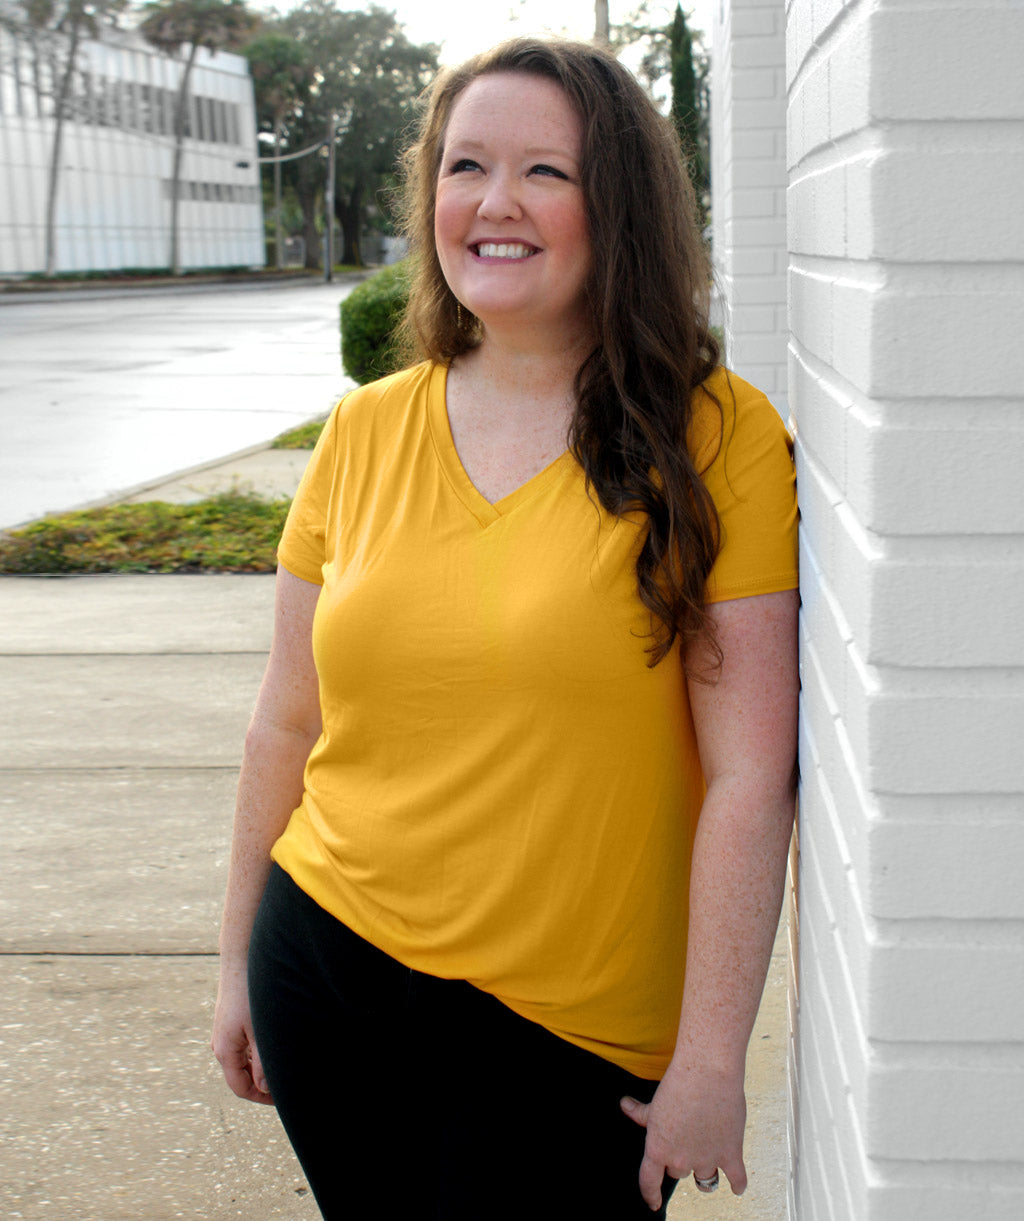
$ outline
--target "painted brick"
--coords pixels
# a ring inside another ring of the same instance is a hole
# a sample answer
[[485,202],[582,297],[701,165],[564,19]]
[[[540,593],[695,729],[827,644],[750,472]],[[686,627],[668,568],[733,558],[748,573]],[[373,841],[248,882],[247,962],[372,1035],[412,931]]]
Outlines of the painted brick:
[[850,399],[843,389],[812,369],[796,347],[790,344],[788,370],[788,383],[796,417],[799,422],[799,434],[801,442],[827,471],[840,492],[846,493],[848,451],[850,447],[849,428]]
[[786,226],[785,217],[774,217],[770,219],[746,219],[736,220],[732,226],[733,239],[736,246],[759,248],[775,248],[785,244]]
[[832,24],[844,11],[844,0],[814,0],[811,6],[811,33],[814,43],[823,43],[823,36]]
[[758,189],[751,187],[746,187],[735,192],[732,211],[733,216],[740,219],[755,218],[770,218],[782,213],[776,206],[776,192],[770,189]]
[[1024,130],[1016,129],[1003,147],[989,147],[980,153],[961,146],[928,153],[897,146],[862,167],[871,177],[870,206],[864,231],[867,246],[859,257],[931,262],[939,250],[944,262],[1024,260],[1024,224],[1021,212],[1020,185],[1024,180]]
[[829,134],[832,141],[863,129],[870,123],[871,117],[867,83],[874,69],[867,23],[858,12],[851,21],[845,23],[837,39],[830,43],[829,56],[831,67],[831,79],[838,84],[831,95],[829,108],[830,120]]
[[749,69],[736,74],[733,84],[733,98],[746,100],[755,99],[774,99],[781,95],[781,82],[778,69],[773,66],[755,69]]
[[761,128],[751,131],[737,130],[732,133],[732,159],[736,169],[749,170],[750,162],[763,160],[772,161],[776,160],[776,147],[771,131]]
[[734,40],[732,46],[732,63],[734,74],[739,75],[743,69],[782,66],[784,62],[784,51],[780,38],[769,37],[751,38],[739,37]]
[[732,108],[732,121],[738,127],[749,130],[763,129],[770,130],[784,122],[785,104],[783,97],[776,98],[749,100],[734,100]]
[[777,262],[775,250],[760,248],[739,248],[728,253],[731,273],[736,277],[777,276]]
[[[970,400],[960,406],[961,417],[956,423],[930,427],[928,405],[923,403],[919,426],[888,427],[880,420],[869,420],[860,412],[851,412],[848,431],[849,482],[842,486],[868,529],[912,535],[953,534],[1024,533],[1024,497],[1020,496],[1021,472],[1024,468],[1024,411],[973,412]],[[978,425],[972,425],[972,414],[982,417]]]
[[[986,276],[976,267],[954,267],[942,271],[943,285],[934,284],[930,275],[917,285],[912,271],[889,274],[886,291],[879,293],[863,317],[871,329],[870,369],[860,367],[868,394],[889,397],[929,395],[975,397],[997,395],[1016,397],[1024,380],[1024,344],[1009,341],[1009,337],[1024,334],[1024,267],[1016,266]],[[990,352],[1001,337],[1006,337],[995,360],[964,361],[964,352]],[[850,358],[855,367],[864,354],[850,344]],[[838,368],[843,354],[837,344],[836,363]],[[915,361],[906,359],[909,351],[915,352]]]
[[901,921],[886,926],[902,939],[896,944],[877,943],[873,948],[867,992],[870,1006],[868,1024],[875,1039],[897,1042],[1012,1043],[1019,1040],[1024,1009],[1024,943],[1009,944],[1013,926],[1005,927],[1001,938],[993,938],[988,929],[959,931],[955,922],[941,920],[941,932],[926,940],[909,931],[901,934]]
[[1024,633],[1019,629],[1024,619],[1024,556],[1011,554],[1019,549],[1012,547],[1007,558],[964,555],[962,559],[946,554],[929,561],[923,558],[905,562],[889,560],[874,567],[869,578],[872,586],[868,630],[864,645],[867,663],[905,667],[1024,667]]
[[881,791],[901,793],[1012,793],[1024,791],[1024,753],[1020,748],[1024,711],[1024,684],[1013,681],[1015,674],[996,671],[989,691],[979,690],[970,673],[961,682],[959,692],[952,680],[946,689],[923,689],[916,693],[868,693],[868,733],[864,757],[871,761],[867,774],[871,787]]
[[783,16],[778,6],[760,8],[752,10],[738,6],[733,7],[731,23],[733,37],[742,38],[764,36],[777,36],[782,28]]
[[829,141],[831,137],[830,111],[831,103],[830,76],[831,68],[829,59],[823,58],[809,70],[805,78],[802,91],[805,112],[804,121],[804,155]]
[[[737,331],[733,336],[730,352],[734,357],[734,368],[741,376],[745,376],[744,368],[754,364],[774,363],[784,372],[785,362],[785,336],[776,332],[766,332],[755,334]],[[781,405],[776,401],[776,408]]]
[[793,182],[787,194],[787,232],[790,252],[835,257],[844,256],[846,249],[846,178],[844,165],[840,163],[807,175]]
[[[991,821],[980,818],[973,797],[961,798],[962,816],[950,822],[928,817],[936,799],[921,797],[919,819],[911,821],[886,818],[875,820],[868,829],[870,864],[866,875],[870,889],[868,900],[871,912],[882,919],[1024,919],[1024,889],[1021,885],[1019,863],[1024,857],[1024,820],[1017,818]],[[926,871],[919,867],[924,859],[929,863]]]
[[[937,20],[936,10],[874,10],[869,17],[871,49],[871,112],[875,120],[947,120],[1024,118],[1024,91],[1021,87],[1020,49],[1024,42],[1024,9],[1003,5],[964,4],[960,9],[945,8]],[[977,82],[977,88],[950,88],[951,81]]]
[[1024,1143],[1024,1109],[1018,1104],[1024,1090],[1024,1068],[1018,1060],[994,1055],[989,1066],[971,1062],[959,1066],[953,1056],[937,1057],[931,1066],[896,1067],[874,1070],[866,1136],[868,1153],[872,1156],[918,1160],[955,1159],[960,1162],[1018,1162]]
[[822,362],[831,363],[833,347],[833,329],[835,321],[833,302],[833,279],[831,275],[820,273],[793,261],[789,276],[789,326],[794,335],[798,337],[801,347]]
[[805,148],[803,92],[801,88],[791,98],[787,107],[785,132],[786,138],[786,163],[790,170],[800,165],[804,155]]
[[785,47],[785,58],[787,74],[787,83],[791,83],[804,63],[812,45],[812,16],[810,3],[797,3],[792,5],[787,16]]
[[[734,188],[754,187],[761,188],[785,188],[787,184],[787,176],[784,162],[773,154],[748,159],[737,159],[733,168],[731,177]],[[772,150],[770,144],[766,151],[771,154]],[[760,143],[767,144],[762,138]]]
[[[786,282],[784,277],[774,275],[768,276],[736,276],[734,290],[734,300],[736,307],[768,305],[780,304],[785,306],[786,298]],[[773,337],[778,345],[776,350],[781,358],[785,355],[785,335],[777,333],[781,328],[777,327],[773,312],[772,323]]]
[[978,1168],[959,1162],[933,1162],[927,1163],[910,1163],[909,1171],[897,1162],[882,1163],[886,1177],[877,1176],[869,1188],[866,1204],[872,1221],[936,1221],[936,1217],[954,1219],[979,1217],[987,1221],[1019,1221],[1024,1214],[1024,1185],[1013,1167],[1003,1167],[990,1162],[983,1167],[984,1180],[979,1183]]

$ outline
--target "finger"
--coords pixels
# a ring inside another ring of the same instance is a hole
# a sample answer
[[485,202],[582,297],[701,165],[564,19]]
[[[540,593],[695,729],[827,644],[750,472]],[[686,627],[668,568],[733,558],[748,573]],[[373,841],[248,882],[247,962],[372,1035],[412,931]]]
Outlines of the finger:
[[732,1193],[738,1196],[743,1194],[747,1186],[747,1175],[742,1157],[738,1156],[735,1160],[730,1159],[723,1161],[721,1168],[728,1178]]
[[253,1083],[258,1091],[269,1099],[270,1091],[258,1051],[253,1042],[250,1046],[250,1069]]
[[621,1111],[639,1125],[646,1128],[647,1124],[648,1106],[629,1096],[625,1096],[619,1100]]
[[655,1211],[661,1207],[662,1201],[662,1186],[665,1170],[665,1166],[656,1164],[652,1159],[645,1156],[641,1164],[639,1179],[639,1183],[641,1194],[648,1207]]

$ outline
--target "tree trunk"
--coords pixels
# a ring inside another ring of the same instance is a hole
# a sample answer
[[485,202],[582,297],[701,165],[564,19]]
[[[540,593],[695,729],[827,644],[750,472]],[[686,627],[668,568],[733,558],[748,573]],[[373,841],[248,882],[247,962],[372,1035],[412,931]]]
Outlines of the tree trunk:
[[55,274],[57,258],[56,243],[56,227],[57,201],[60,172],[60,160],[67,101],[70,91],[80,39],[80,23],[74,20],[70,28],[67,58],[54,105],[54,131],[48,175],[45,232],[45,252],[44,275],[49,278]]
[[347,199],[339,198],[336,203],[336,214],[341,228],[343,243],[341,264],[363,267],[360,244],[360,237],[362,214],[362,199],[363,191],[361,183],[357,183],[350,191]]
[[178,92],[175,119],[175,142],[171,186],[171,222],[169,264],[171,275],[178,276],[182,274],[180,255],[179,211],[180,195],[180,179],[183,156],[184,129],[190,79],[198,48],[198,44],[191,44]]
[[316,226],[317,214],[317,185],[307,177],[301,168],[296,177],[295,191],[302,211],[305,252],[304,266],[308,270],[321,270],[320,254],[321,240]]

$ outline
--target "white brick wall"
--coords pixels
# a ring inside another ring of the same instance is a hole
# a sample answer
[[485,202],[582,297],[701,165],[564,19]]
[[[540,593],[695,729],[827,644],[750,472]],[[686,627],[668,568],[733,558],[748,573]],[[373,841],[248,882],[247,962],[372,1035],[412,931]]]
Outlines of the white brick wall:
[[1024,1216],[1024,501],[1024,11],[1020,1],[789,0],[786,19],[790,347],[788,391],[798,430],[798,471],[802,510],[802,777],[799,880],[799,946],[793,1065],[794,1176],[789,1215],[802,1221],[1016,1221]]
[[717,9],[713,37],[714,64],[712,105],[713,245],[717,289],[726,333],[726,354],[729,365],[767,393],[783,416],[787,415],[786,358],[785,202],[786,174],[784,126],[785,104],[785,45],[784,14],[780,0],[724,0]]

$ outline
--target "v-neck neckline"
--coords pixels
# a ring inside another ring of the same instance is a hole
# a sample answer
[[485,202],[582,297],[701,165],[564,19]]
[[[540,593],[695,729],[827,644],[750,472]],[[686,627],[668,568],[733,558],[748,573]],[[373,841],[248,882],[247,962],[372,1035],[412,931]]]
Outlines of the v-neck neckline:
[[512,491],[494,502],[489,501],[473,482],[466,471],[454,442],[447,406],[447,366],[435,365],[432,373],[428,396],[428,421],[437,458],[455,493],[477,520],[486,526],[506,516],[521,504],[537,495],[558,478],[567,464],[574,460],[568,448]]

